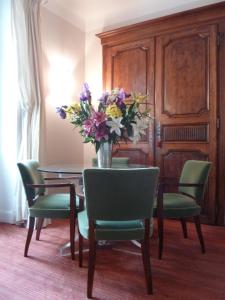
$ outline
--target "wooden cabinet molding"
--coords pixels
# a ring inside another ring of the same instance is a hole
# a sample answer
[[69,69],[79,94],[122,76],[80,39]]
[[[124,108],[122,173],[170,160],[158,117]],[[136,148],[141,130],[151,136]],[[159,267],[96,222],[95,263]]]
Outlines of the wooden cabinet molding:
[[214,20],[218,21],[225,18],[225,1],[219,3],[206,6],[178,13],[139,23],[127,26],[97,34],[100,39],[103,46],[111,46],[121,44],[126,42],[138,40],[156,36],[160,34],[169,32],[171,30],[179,30],[183,27],[190,26],[197,24],[212,24]]

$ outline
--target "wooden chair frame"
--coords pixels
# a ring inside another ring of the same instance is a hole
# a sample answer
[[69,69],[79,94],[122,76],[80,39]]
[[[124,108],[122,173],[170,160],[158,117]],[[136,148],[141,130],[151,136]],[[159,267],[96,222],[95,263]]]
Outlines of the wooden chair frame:
[[[204,184],[197,184],[187,183],[189,184],[182,183],[166,182],[161,180],[158,187],[157,207],[157,211],[158,231],[159,247],[158,252],[158,259],[162,259],[163,248],[164,244],[163,242],[164,222],[163,201],[163,196],[165,189],[166,186],[170,186],[197,187],[204,187]],[[196,229],[201,248],[202,253],[205,253],[205,246],[202,232],[201,227],[200,219],[200,215],[193,216],[194,220]],[[183,232],[184,238],[188,237],[187,233],[187,229],[186,222],[185,218],[180,218],[181,223]],[[186,195],[194,199],[197,204],[197,199],[189,195],[185,194]]]

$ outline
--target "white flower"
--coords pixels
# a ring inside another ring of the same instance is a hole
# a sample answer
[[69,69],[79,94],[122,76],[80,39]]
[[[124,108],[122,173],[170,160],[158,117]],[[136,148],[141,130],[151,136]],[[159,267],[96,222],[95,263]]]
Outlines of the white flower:
[[112,120],[111,121],[107,121],[106,123],[110,128],[110,133],[114,132],[119,136],[121,136],[121,132],[120,128],[121,128],[125,127],[121,124],[122,118],[123,117],[118,117],[120,118],[112,118]]
[[145,135],[146,133],[145,129],[147,129],[149,125],[149,120],[146,118],[138,119],[140,118],[136,117],[135,120],[136,123],[133,123],[131,124],[133,128],[133,136],[129,138],[135,143],[140,140],[141,136],[141,135]]

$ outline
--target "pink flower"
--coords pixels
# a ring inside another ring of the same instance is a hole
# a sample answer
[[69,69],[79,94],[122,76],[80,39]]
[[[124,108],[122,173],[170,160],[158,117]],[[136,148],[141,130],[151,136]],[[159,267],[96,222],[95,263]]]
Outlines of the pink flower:
[[96,126],[98,127],[99,125],[107,120],[107,117],[105,113],[103,112],[93,112],[92,117],[93,120]]
[[104,139],[104,140],[108,140],[109,136],[109,130],[106,126],[106,123],[101,123],[98,128],[96,128],[95,138],[97,142],[98,140],[99,142]]
[[94,131],[95,129],[93,119],[88,119],[84,121],[83,126],[82,126],[86,135],[91,135]]

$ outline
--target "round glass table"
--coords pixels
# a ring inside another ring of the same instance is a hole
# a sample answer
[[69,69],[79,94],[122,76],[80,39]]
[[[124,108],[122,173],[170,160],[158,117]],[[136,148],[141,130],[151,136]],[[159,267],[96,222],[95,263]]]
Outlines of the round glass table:
[[[82,173],[84,169],[89,168],[99,168],[90,164],[81,164],[77,163],[79,164],[63,164],[45,165],[38,167],[38,171],[46,173],[53,173],[57,174],[61,178],[73,178],[78,180],[78,187],[76,190],[76,195],[79,197],[84,197],[82,183]],[[127,168],[142,168],[151,167],[148,165],[137,164],[119,165],[119,163],[117,167],[115,164],[112,168],[118,168],[116,169]],[[70,255],[69,248],[70,250],[70,244],[69,242],[67,243],[61,247],[60,252],[61,256],[66,256]],[[101,247],[109,247],[109,245],[112,249],[112,243],[105,243],[105,241],[101,241],[103,242],[98,245]],[[131,251],[128,251],[116,248],[113,247],[114,250],[119,251],[124,251],[133,254],[139,255],[139,253]],[[138,241],[134,240],[131,242],[140,248],[142,246],[141,245]],[[151,222],[151,226],[150,231],[152,236],[153,230],[153,222]],[[72,177],[68,177],[63,175],[73,175]],[[84,249],[84,251],[88,251],[88,249]]]

